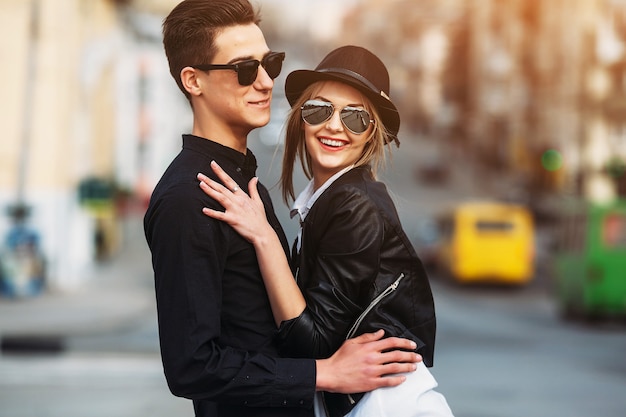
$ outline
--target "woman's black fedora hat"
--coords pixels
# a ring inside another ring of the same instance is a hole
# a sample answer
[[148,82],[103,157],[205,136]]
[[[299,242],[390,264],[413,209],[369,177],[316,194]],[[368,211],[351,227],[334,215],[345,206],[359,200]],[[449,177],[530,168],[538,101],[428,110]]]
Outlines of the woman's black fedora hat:
[[397,134],[399,130],[400,120],[398,110],[389,98],[390,83],[388,72],[383,62],[375,55],[367,49],[356,46],[348,45],[333,50],[326,56],[314,70],[297,70],[292,72],[287,76],[285,84],[285,93],[288,101],[292,107],[306,88],[314,82],[331,80],[343,82],[357,89],[367,97],[377,109],[386,128],[392,139],[398,144]]

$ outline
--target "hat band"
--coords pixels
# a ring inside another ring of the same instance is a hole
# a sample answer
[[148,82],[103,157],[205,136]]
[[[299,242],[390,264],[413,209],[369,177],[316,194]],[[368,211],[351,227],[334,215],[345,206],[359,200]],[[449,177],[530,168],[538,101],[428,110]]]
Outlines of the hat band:
[[387,96],[384,91],[380,90],[373,84],[363,76],[353,71],[342,68],[323,68],[316,71],[324,73],[329,72],[338,73],[349,76],[356,79],[372,90],[376,93],[381,95],[386,98]]

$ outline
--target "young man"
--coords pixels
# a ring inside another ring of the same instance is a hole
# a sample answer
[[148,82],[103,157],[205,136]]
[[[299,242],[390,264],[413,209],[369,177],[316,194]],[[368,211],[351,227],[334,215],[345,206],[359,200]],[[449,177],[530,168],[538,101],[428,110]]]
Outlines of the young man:
[[[208,198],[198,186],[197,172],[211,173],[210,162],[215,159],[237,183],[236,193],[255,175],[256,159],[247,148],[247,134],[269,122],[273,83],[280,71],[284,54],[271,52],[258,25],[259,18],[247,0],[184,0],[164,20],[164,45],[172,75],[190,102],[194,115],[192,133],[183,137],[183,148],[167,169],[154,191],[144,221],[146,238],[152,252],[162,360],[168,385],[173,394],[192,399],[197,417],[234,416],[311,416],[314,391],[361,392],[401,383],[405,379],[388,375],[414,370],[420,356],[406,350],[415,349],[412,341],[393,338],[381,339],[381,334],[368,334],[348,341],[330,358],[321,360],[279,358],[273,340],[276,328],[253,246],[226,224],[203,215],[202,207],[220,208],[217,202]],[[267,189],[259,185],[268,218],[280,237],[284,250],[288,253],[288,244],[274,212]]]

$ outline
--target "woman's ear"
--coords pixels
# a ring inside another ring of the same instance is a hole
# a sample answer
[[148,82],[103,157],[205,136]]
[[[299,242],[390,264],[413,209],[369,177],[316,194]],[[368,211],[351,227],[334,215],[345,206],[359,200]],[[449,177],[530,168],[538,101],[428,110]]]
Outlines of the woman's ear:
[[184,67],[181,71],[180,76],[182,85],[188,93],[192,96],[198,96],[202,93],[200,80],[197,76],[197,73],[195,69],[191,67]]

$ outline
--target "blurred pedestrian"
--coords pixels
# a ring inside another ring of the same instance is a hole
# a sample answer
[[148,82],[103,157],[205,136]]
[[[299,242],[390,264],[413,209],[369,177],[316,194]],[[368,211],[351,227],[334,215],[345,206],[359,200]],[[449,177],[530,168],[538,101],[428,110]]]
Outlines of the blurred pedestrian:
[[[182,149],[167,169],[153,192],[144,220],[146,238],[152,254],[162,361],[169,388],[176,395],[192,399],[197,417],[311,416],[315,390],[353,392],[400,384],[406,377],[391,375],[415,369],[420,357],[412,352],[415,342],[398,338],[381,339],[383,332],[365,335],[346,342],[333,356],[323,360],[279,358],[275,338],[276,331],[268,297],[262,279],[253,246],[225,223],[205,217],[201,212],[203,206],[220,207],[197,187],[196,173],[208,170],[210,161],[217,161],[242,187],[255,175],[256,159],[247,147],[247,134],[269,122],[273,80],[280,74],[284,53],[269,50],[258,24],[259,17],[247,0],[185,0],[178,4],[165,19],[163,26],[164,46],[172,75],[190,103],[193,114],[192,132],[182,136]],[[274,212],[267,190],[259,184],[258,192],[272,227],[279,239],[279,252],[288,253],[286,239]]]
[[[281,241],[268,221],[255,178],[249,182],[249,196],[214,162],[212,167],[224,185],[199,174],[202,189],[222,204],[225,209],[206,208],[205,214],[230,224],[255,247],[270,299],[283,353],[300,357],[324,358],[334,353],[346,338],[381,328],[389,335],[407,337],[415,341],[423,360],[417,371],[409,374],[407,382],[392,388],[382,388],[365,394],[351,395],[328,393],[318,396],[317,415],[394,417],[411,416],[453,416],[444,396],[435,390],[437,383],[426,367],[433,364],[436,323],[434,304],[428,277],[422,264],[402,227],[395,207],[384,184],[375,179],[376,168],[384,161],[386,147],[398,142],[399,114],[389,97],[389,75],[383,62],[367,49],[355,46],[344,46],[330,52],[314,70],[297,70],[288,75],[285,87],[286,96],[292,108],[287,124],[281,185],[285,202],[295,199],[292,214],[299,217],[301,227],[295,246],[294,264],[290,267],[287,256],[281,256]],[[311,181],[296,199],[292,180],[296,158],[302,162],[304,171]]]

